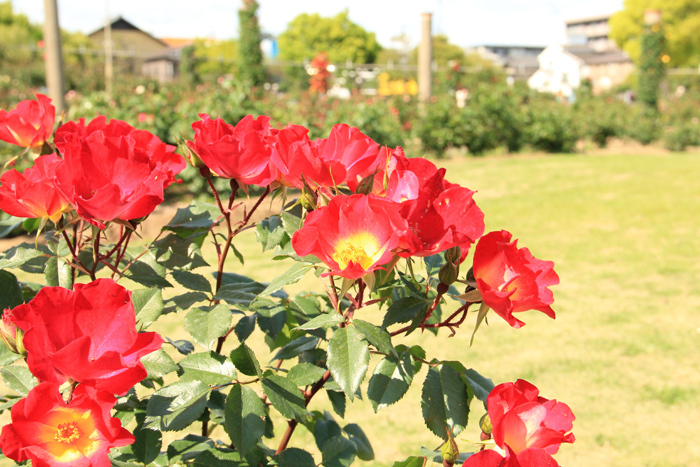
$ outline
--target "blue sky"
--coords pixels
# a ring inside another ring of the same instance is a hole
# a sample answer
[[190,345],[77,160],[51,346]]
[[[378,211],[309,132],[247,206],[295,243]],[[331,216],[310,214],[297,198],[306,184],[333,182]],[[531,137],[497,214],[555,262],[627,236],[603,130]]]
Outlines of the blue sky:
[[[452,43],[462,46],[493,44],[545,45],[564,42],[564,20],[610,13],[622,8],[623,0],[344,0],[259,0],[259,18],[263,31],[276,35],[284,31],[291,20],[301,13],[318,13],[324,16],[333,16],[347,8],[351,19],[376,35],[379,42],[386,47],[396,47],[391,38],[405,32],[416,45],[420,36],[420,13],[433,12],[433,32],[446,34]],[[61,27],[73,31],[92,32],[104,24],[107,3],[111,17],[121,16],[157,37],[209,37],[224,38],[237,37],[237,12],[241,5],[241,0],[58,0]],[[43,0],[12,0],[15,11],[28,15],[33,22],[43,22]]]

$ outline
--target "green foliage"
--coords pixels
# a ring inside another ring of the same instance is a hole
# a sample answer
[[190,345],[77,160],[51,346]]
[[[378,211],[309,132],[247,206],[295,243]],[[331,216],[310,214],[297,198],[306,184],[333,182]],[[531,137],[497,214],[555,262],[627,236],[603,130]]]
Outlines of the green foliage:
[[573,113],[570,107],[563,106],[553,101],[544,101],[531,104],[526,120],[524,134],[525,141],[535,149],[546,152],[559,153],[573,152],[579,137],[579,130],[573,117]]
[[[243,83],[251,88],[260,88],[265,80],[265,72],[260,44],[262,39],[257,16],[258,4],[256,0],[243,0],[243,6],[239,11],[239,32],[240,50],[239,52],[241,61],[240,72]],[[258,93],[262,90],[258,89]]]
[[668,53],[670,58],[669,67],[697,67],[700,62],[700,38],[697,33],[700,28],[700,4],[695,0],[625,0],[623,9],[611,16],[610,23],[610,35],[633,59],[642,70],[640,59],[643,60],[642,45],[644,33],[644,11],[649,10],[659,10],[668,35]]
[[664,146],[671,151],[684,151],[689,146],[700,146],[700,130],[698,124],[686,123],[674,128],[665,134],[664,139]]
[[653,109],[657,108],[659,93],[659,89],[661,81],[664,77],[665,72],[663,63],[666,42],[664,28],[660,25],[656,24],[645,28],[641,38],[641,52],[638,64],[639,69],[638,78],[638,100]]

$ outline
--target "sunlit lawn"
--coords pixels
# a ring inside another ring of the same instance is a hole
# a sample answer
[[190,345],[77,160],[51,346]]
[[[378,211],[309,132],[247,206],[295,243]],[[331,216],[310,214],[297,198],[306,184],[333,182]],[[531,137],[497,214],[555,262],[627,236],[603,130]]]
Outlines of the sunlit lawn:
[[[486,215],[487,230],[508,229],[539,258],[553,260],[562,283],[554,288],[557,319],[553,321],[535,311],[520,316],[528,325],[517,331],[495,316],[477,334],[473,348],[468,347],[473,318],[451,339],[430,334],[410,336],[409,343],[419,343],[428,351],[428,358],[457,359],[498,383],[523,377],[539,387],[543,396],[569,403],[577,418],[574,427],[577,443],[563,446],[556,458],[562,466],[643,466],[700,465],[700,444],[695,440],[700,427],[700,195],[700,154],[678,154],[662,156],[567,156],[464,158],[444,161],[449,180],[479,191],[475,198]],[[421,446],[436,448],[440,442],[423,424],[420,408],[420,390],[426,369],[416,376],[411,391],[401,402],[374,415],[368,401],[358,401],[348,407],[345,423],[359,422],[373,443],[378,467],[420,452]],[[267,282],[291,265],[260,254],[250,231],[236,244],[246,257],[245,267],[232,258],[229,269]],[[467,440],[478,440],[478,420],[484,408],[475,402],[468,429],[457,438],[462,452],[474,450]],[[313,438],[300,426],[290,444],[314,451]],[[172,337],[187,337],[181,327],[170,321],[161,325],[161,332]],[[331,407],[322,391],[309,408],[322,410]],[[302,281],[303,287],[321,291],[319,280],[310,275]],[[266,442],[275,449],[285,427],[281,420],[275,425],[276,440]],[[360,318],[378,321],[371,311],[362,311]],[[213,434],[225,440],[223,430]]]

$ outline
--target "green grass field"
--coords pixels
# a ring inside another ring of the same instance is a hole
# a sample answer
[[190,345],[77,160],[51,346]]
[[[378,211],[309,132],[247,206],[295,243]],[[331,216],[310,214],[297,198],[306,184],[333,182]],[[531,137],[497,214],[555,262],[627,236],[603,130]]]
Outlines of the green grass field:
[[[453,337],[412,334],[407,343],[420,343],[428,352],[428,358],[457,359],[498,383],[525,378],[540,388],[541,395],[568,403],[577,417],[573,430],[578,440],[572,445],[564,445],[555,457],[562,466],[700,466],[700,445],[695,438],[700,426],[700,185],[700,154],[687,153],[667,155],[582,156],[529,156],[452,159],[438,164],[447,168],[447,179],[478,191],[475,199],[486,215],[487,231],[505,228],[512,232],[521,247],[528,247],[536,257],[553,261],[562,283],[554,288],[556,321],[534,311],[518,315],[528,325],[516,331],[495,315],[478,331],[473,348],[468,347],[474,316]],[[421,446],[436,448],[440,441],[424,426],[419,404],[425,367],[404,399],[374,415],[369,402],[357,401],[348,407],[345,423],[359,422],[372,441],[377,461],[363,465],[385,466],[419,452]],[[269,255],[261,255],[250,231],[236,242],[246,257],[245,268],[231,257],[229,270],[267,281],[286,270],[291,264],[271,261]],[[468,429],[457,438],[462,452],[474,450],[468,441],[478,439],[478,420],[484,408],[475,401]],[[290,445],[314,451],[314,439],[299,427]],[[184,333],[177,315],[161,325],[161,331],[172,338]],[[321,290],[319,281],[310,274],[293,291],[305,289]],[[321,392],[309,408],[323,410],[331,406]],[[364,310],[359,318],[380,321]],[[278,439],[284,430],[281,421],[275,426]],[[222,430],[213,436],[227,439]]]

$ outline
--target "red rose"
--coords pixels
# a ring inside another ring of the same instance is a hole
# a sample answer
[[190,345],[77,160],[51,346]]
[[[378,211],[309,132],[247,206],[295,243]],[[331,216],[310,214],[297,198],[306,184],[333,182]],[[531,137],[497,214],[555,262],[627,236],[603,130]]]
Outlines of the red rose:
[[57,384],[41,383],[30,391],[27,397],[17,402],[11,409],[12,423],[4,426],[0,435],[0,448],[5,456],[18,462],[32,460],[32,467],[58,467],[62,466],[107,467],[111,465],[108,455],[111,448],[125,446],[134,443],[134,436],[122,427],[119,419],[111,417],[110,413],[116,402],[116,398],[112,395],[82,384],[77,385],[70,402],[66,404],[61,395]]
[[14,169],[6,172],[0,177],[0,209],[5,212],[14,216],[29,218],[47,218],[56,223],[61,217],[63,212],[72,210],[69,201],[58,189],[55,182],[55,168],[62,161],[55,153],[38,157],[34,165],[21,173]]
[[[332,129],[320,156],[323,160],[340,162],[344,166],[346,174],[344,180],[349,188],[354,192],[359,182],[385,165],[386,154],[382,157],[377,143],[354,127],[343,124],[336,124]],[[337,184],[341,182],[336,179]]]
[[523,380],[518,380],[514,383],[504,383],[497,386],[492,390],[487,399],[488,414],[493,428],[493,438],[497,445],[503,449],[508,446],[516,455],[531,448],[542,449],[551,455],[556,454],[561,443],[572,443],[576,440],[572,433],[568,433],[573,427],[573,421],[575,417],[568,405],[554,400],[549,400],[539,396],[539,391],[535,386]]
[[87,284],[76,284],[74,291],[58,287],[44,287],[28,304],[20,305],[12,310],[14,324],[24,331],[24,346],[28,353],[27,364],[32,373],[40,380],[60,384],[70,379],[83,383],[94,385],[97,389],[121,395],[148,375],[140,361],[141,357],[160,348],[163,341],[156,332],[138,333],[135,326],[135,314],[130,292],[110,279],[99,279]]
[[500,454],[494,450],[483,450],[469,457],[462,466],[466,467],[560,467],[555,459],[542,449],[534,448],[527,449],[516,455],[507,447],[507,453],[505,458]]
[[123,121],[113,120],[106,124],[106,117],[102,116],[93,120],[86,126],[82,118],[78,123],[70,122],[58,128],[55,138],[56,145],[65,160],[56,167],[57,184],[73,205],[79,215],[89,222],[101,228],[105,228],[105,223],[115,219],[129,220],[147,216],[162,202],[164,189],[175,181],[175,177],[186,165],[182,157],[174,153],[176,147],[165,144],[157,137],[146,131],[135,129]]
[[221,119],[211,120],[207,114],[201,113],[201,120],[192,124],[195,134],[194,141],[187,141],[188,147],[196,153],[205,165],[217,175],[224,178],[235,179],[245,184],[252,184],[262,186],[266,186],[276,179],[277,175],[275,167],[269,162],[273,144],[276,140],[277,130],[269,126],[269,117],[260,116],[255,120],[252,115],[245,116],[235,127],[226,123]]
[[313,255],[319,258],[332,270],[328,273],[351,279],[357,279],[391,261],[395,249],[399,246],[401,235],[407,228],[405,221],[400,217],[397,203],[370,195],[359,195],[333,197],[328,206],[320,208],[308,214],[302,228],[295,232],[292,239],[293,248],[299,256]]
[[392,157],[392,161],[389,165],[390,174],[387,182],[386,197],[401,203],[401,214],[408,223],[410,237],[406,242],[412,246],[406,251],[399,254],[404,257],[415,256],[429,256],[456,246],[461,246],[463,258],[467,254],[471,245],[484,233],[484,215],[473,199],[473,191],[444,180],[445,169],[439,169],[429,160],[418,158],[408,159],[403,155],[403,151],[396,151]]
[[29,148],[42,146],[45,141],[49,139],[52,133],[55,119],[55,108],[51,103],[51,99],[41,94],[36,94],[37,100],[25,100],[19,103],[15,109],[9,112],[0,108],[0,140],[23,147]]
[[549,305],[554,301],[552,292],[547,287],[559,283],[559,277],[553,269],[554,263],[550,261],[543,261],[533,257],[527,248],[517,249],[517,239],[511,242],[512,234],[504,230],[490,233],[481,238],[475,249],[473,272],[478,289],[481,293],[484,302],[513,327],[518,328],[526,324],[513,316],[513,313],[529,310],[538,310],[555,319],[555,313]]
[[312,141],[307,137],[308,130],[302,126],[296,125],[290,125],[278,132],[278,140],[273,151],[271,159],[278,171],[278,181],[287,186],[291,186],[302,189],[305,182],[313,187],[330,187],[339,185],[345,181],[346,173],[345,167],[340,160],[324,159],[322,156],[328,140],[322,139]]

